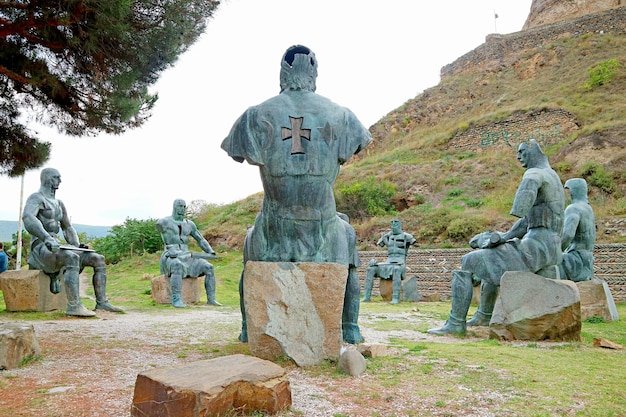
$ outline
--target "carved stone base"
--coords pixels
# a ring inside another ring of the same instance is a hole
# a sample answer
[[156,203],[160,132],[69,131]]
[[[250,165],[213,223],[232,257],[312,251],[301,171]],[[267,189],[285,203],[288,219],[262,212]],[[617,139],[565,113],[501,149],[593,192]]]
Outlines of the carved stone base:
[[62,277],[60,277],[61,281],[61,292],[57,294],[50,293],[50,277],[43,272],[38,270],[21,270],[19,271],[6,271],[0,274],[0,290],[2,290],[7,311],[17,312],[18,311],[38,311],[43,312],[57,310],[65,310],[67,306],[67,299]]
[[[182,301],[187,304],[197,303],[201,301],[201,296],[205,293],[204,282],[204,277],[199,277],[197,278],[185,278],[181,281],[183,282],[181,294]],[[155,303],[162,304],[170,304],[172,301],[172,297],[170,281],[170,277],[163,275],[151,278],[151,296]]]

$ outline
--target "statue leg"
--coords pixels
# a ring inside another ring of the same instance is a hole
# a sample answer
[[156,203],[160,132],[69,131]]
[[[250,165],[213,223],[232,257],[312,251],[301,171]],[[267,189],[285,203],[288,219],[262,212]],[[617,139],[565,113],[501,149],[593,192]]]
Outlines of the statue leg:
[[222,304],[216,301],[215,296],[216,285],[213,266],[207,262],[208,266],[206,270],[205,275],[204,284],[207,297],[207,304],[217,306],[222,306]]
[[[54,294],[57,294],[61,292],[61,287],[60,274],[61,273],[58,272],[54,273],[47,274],[50,278],[50,292]],[[32,268],[35,269],[37,268]]]
[[342,326],[343,338],[345,342],[352,344],[362,343],[364,340],[360,332],[358,324],[358,318],[360,306],[359,298],[360,294],[360,285],[358,275],[354,266],[350,266],[348,272],[348,276],[344,298],[344,303],[342,315]]
[[499,287],[487,281],[482,281],[480,293],[480,303],[478,309],[472,318],[465,324],[468,326],[489,326],[495,304],[499,291]]
[[170,281],[172,296],[172,306],[178,308],[184,308],[188,306],[182,301],[181,296],[182,291],[183,267],[179,262],[171,264],[171,272]]
[[242,317],[242,329],[238,339],[240,342],[247,343],[248,341],[247,328],[246,319],[246,315],[244,301],[244,271],[242,271],[240,278],[239,284],[240,304],[240,309]]
[[392,273],[392,299],[389,304],[398,304],[400,301],[399,297],[400,297],[401,286],[402,282],[401,277],[402,275],[400,269],[395,267]]
[[98,267],[94,267],[94,274],[92,280],[96,297],[96,305],[95,310],[99,309],[112,312],[124,312],[121,308],[111,305],[109,302],[106,295],[106,283],[107,279],[104,265]]
[[65,267],[64,280],[66,294],[68,301],[66,312],[66,315],[84,317],[90,317],[95,316],[95,312],[86,309],[82,304],[80,299],[79,280],[79,265],[69,265]]
[[443,335],[452,333],[453,334],[465,335],[466,331],[466,319],[473,293],[472,272],[453,270],[453,275],[451,292],[452,304],[450,316],[444,325],[440,328],[427,330],[429,334]]
[[376,268],[371,266],[367,268],[366,273],[366,278],[364,284],[364,296],[362,300],[360,301],[366,302],[370,302],[371,300],[371,296],[375,274]]

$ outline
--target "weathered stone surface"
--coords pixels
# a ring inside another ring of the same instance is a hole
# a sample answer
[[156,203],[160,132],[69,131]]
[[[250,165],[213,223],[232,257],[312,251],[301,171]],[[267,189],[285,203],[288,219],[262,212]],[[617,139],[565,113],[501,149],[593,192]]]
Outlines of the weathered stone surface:
[[581,320],[585,320],[592,317],[599,317],[607,321],[615,321],[619,320],[619,314],[610,290],[606,282],[599,279],[595,278],[591,280],[576,283],[580,294],[581,308]]
[[407,279],[403,280],[401,290],[401,300],[406,301],[416,302],[420,301],[421,297],[418,286],[417,276],[412,276]]
[[41,355],[41,350],[35,336],[34,328],[32,324],[13,322],[2,322],[0,325],[0,369],[11,369],[19,367],[23,360],[30,357],[35,357]]
[[[162,304],[170,304],[172,301],[172,297],[170,281],[170,277],[163,275],[151,278],[151,295],[155,303]],[[182,301],[185,303],[196,303],[200,301],[200,297],[205,293],[204,284],[204,277],[195,278],[189,277],[182,280],[183,284],[181,294]]]
[[342,340],[342,331],[341,326],[343,303],[348,271],[346,266],[334,263],[316,263],[264,262],[248,261],[245,268],[244,289],[244,297],[247,325],[248,341],[251,354],[264,359],[272,360],[285,354],[294,360],[298,366],[309,366],[318,364],[324,359],[339,359]]
[[[419,292],[416,275],[402,281],[400,296],[400,300],[405,301],[411,301],[416,302],[421,300],[421,296]],[[387,279],[381,278],[379,284],[379,292],[384,301],[392,301],[392,279]]]
[[0,276],[0,290],[2,290],[7,311],[39,311],[41,312],[66,309],[67,305],[67,299],[63,283],[63,279],[61,276],[62,288],[63,290],[57,294],[50,293],[50,277],[43,272],[38,270],[22,270],[16,271],[12,270],[3,272]]
[[349,375],[353,376],[357,376],[365,372],[366,368],[366,361],[363,355],[357,350],[353,348],[348,348],[341,354],[338,363],[338,369],[342,372]]
[[387,346],[380,344],[358,344],[357,349],[364,357],[368,357],[373,358],[381,356],[386,356],[388,351]]
[[497,299],[490,324],[490,337],[502,340],[534,340],[579,341],[581,328],[580,297],[576,284],[570,281],[549,279],[527,272],[509,272],[503,274],[501,281],[499,298]]
[[184,365],[151,369],[140,373],[137,377],[131,409],[131,417],[201,417],[224,416],[236,409],[238,413],[262,412],[274,414],[290,406],[292,401],[290,387],[283,368],[271,362],[250,356],[238,354],[207,360],[192,362]]
[[600,347],[609,349],[622,350],[623,346],[619,344],[603,338],[594,338],[594,341],[593,346],[596,347]]

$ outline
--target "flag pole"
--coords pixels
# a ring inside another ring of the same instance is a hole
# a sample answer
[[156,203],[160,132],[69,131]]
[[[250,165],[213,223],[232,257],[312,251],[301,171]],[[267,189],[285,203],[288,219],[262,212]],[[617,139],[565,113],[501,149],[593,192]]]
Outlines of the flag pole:
[[22,220],[23,200],[24,178],[24,173],[21,177],[20,196],[20,201],[18,217],[17,245],[17,252],[16,257],[15,270],[21,270],[22,246]]

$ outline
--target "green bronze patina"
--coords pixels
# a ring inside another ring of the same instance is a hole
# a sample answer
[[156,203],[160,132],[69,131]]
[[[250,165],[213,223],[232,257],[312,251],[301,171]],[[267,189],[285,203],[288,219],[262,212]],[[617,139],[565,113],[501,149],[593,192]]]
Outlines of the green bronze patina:
[[[452,288],[452,306],[450,317],[442,328],[428,330],[434,334],[465,334],[467,325],[488,325],[491,317],[498,292],[502,274],[507,271],[526,271],[542,275],[548,267],[557,268],[563,257],[561,246],[561,234],[564,222],[565,194],[559,177],[549,164],[548,159],[534,139],[528,143],[523,143],[518,147],[517,158],[526,170],[517,191],[510,214],[520,219],[506,232],[483,233],[473,238],[470,245],[478,249],[463,256],[460,271],[453,271]],[[471,321],[466,323],[466,318],[472,296],[472,285],[481,285],[481,296],[478,311]]]
[[[300,45],[289,47],[282,57],[280,75],[280,94],[246,110],[235,123],[221,146],[234,160],[258,166],[264,188],[263,204],[252,228],[248,231],[244,246],[244,264],[247,260],[277,262],[335,262],[349,267],[352,262],[348,224],[337,215],[333,187],[341,165],[372,142],[371,135],[351,111],[315,93],[317,73],[317,60],[312,50]],[[245,339],[245,314],[242,300],[242,313],[244,317],[244,330],[241,337]]]

